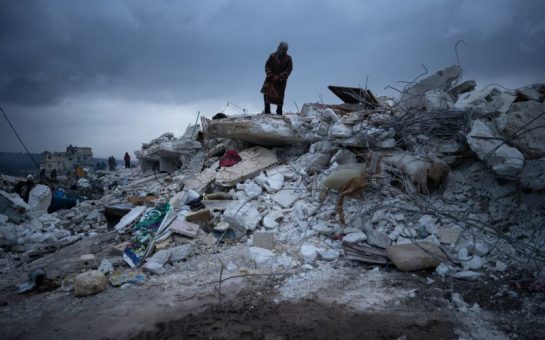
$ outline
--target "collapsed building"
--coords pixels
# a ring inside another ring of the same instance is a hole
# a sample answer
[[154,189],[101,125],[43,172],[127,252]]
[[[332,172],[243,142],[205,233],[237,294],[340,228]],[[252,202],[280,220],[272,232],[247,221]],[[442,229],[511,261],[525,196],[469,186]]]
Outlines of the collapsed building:
[[[428,270],[428,276],[477,282],[485,276],[521,267],[534,275],[528,279],[540,286],[545,280],[545,236],[542,231],[545,214],[545,85],[537,84],[511,91],[493,85],[477,90],[475,81],[460,82],[461,68],[452,65],[402,89],[399,98],[376,97],[369,90],[334,86],[329,88],[343,100],[342,104],[306,103],[299,112],[281,116],[261,114],[221,117],[217,119],[202,118],[200,126],[190,126],[182,138],[168,132],[144,145],[136,154],[140,162],[140,171],[130,170],[123,175],[127,179],[98,200],[81,202],[77,207],[52,214],[32,214],[33,209],[3,191],[10,215],[0,215],[1,270],[4,274],[42,268],[65,289],[79,297],[103,291],[109,282],[113,287],[143,283],[148,275],[161,275],[176,270],[175,264],[204,253],[238,244],[245,250],[236,263],[228,263],[232,271],[244,266],[271,272],[311,270],[325,263],[351,261],[382,266],[392,265],[402,271]],[[85,241],[88,246],[78,261],[60,267],[42,255]],[[120,220],[109,224],[106,212],[116,207],[120,212]]]

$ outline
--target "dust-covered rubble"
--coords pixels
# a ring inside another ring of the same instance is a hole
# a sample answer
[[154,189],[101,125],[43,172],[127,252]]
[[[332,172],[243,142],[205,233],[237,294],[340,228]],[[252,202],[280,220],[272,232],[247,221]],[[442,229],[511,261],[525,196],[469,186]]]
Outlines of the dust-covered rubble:
[[[399,98],[378,98],[376,105],[307,103],[300,112],[276,116],[263,114],[201,120],[200,126],[190,126],[182,138],[168,132],[144,145],[137,154],[141,168],[101,173],[104,195],[97,199],[82,200],[73,208],[46,213],[41,202],[28,205],[5,190],[0,192],[12,216],[0,215],[0,270],[3,274],[27,272],[35,267],[36,258],[51,256],[61,248],[88,240],[98,268],[71,268],[59,274],[60,281],[77,274],[75,296],[94,294],[105,288],[105,279],[121,273],[129,278],[138,270],[139,280],[153,280],[179,272],[187,261],[198,266],[201,261],[217,261],[222,272],[251,271],[293,275],[279,290],[281,300],[324,288],[326,282],[335,281],[327,268],[354,262],[394,265],[404,272],[429,268],[425,275],[431,280],[461,280],[475,282],[509,271],[525,272],[528,280],[545,281],[543,221],[545,217],[544,166],[545,85],[538,84],[514,91],[495,86],[477,89],[474,80],[457,85],[462,72],[458,66],[450,66],[405,88]],[[451,295],[459,312],[471,313],[460,295]],[[222,262],[222,254],[237,251],[237,261]],[[396,290],[387,290],[381,298],[389,294],[402,294]],[[35,196],[47,197],[46,189]],[[312,281],[313,287],[300,284]]]

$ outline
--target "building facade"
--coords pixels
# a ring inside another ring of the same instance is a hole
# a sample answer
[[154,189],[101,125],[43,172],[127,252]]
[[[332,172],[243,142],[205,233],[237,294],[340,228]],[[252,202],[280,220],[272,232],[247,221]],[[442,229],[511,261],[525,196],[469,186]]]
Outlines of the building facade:
[[55,168],[58,175],[64,174],[68,171],[73,171],[75,167],[79,165],[86,166],[93,166],[93,156],[91,147],[80,147],[69,145],[64,152],[53,152],[45,151],[43,160],[42,169],[45,169],[45,172],[48,177]]

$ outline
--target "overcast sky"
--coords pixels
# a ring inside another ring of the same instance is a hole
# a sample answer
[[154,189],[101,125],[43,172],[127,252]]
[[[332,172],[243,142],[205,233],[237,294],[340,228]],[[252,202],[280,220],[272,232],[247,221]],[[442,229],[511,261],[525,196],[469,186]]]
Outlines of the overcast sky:
[[[327,85],[366,86],[378,95],[397,95],[384,89],[387,85],[402,87],[397,81],[412,80],[422,72],[422,63],[432,72],[457,62],[454,47],[460,38],[466,42],[458,47],[465,80],[474,78],[480,88],[493,82],[512,88],[545,81],[545,0],[459,0],[372,0],[288,0],[146,1],[0,0],[0,104],[31,152],[63,151],[68,144],[92,147],[95,157],[122,156],[126,150],[132,155],[142,144],[168,131],[180,136],[189,124],[195,121],[197,113],[209,117],[225,109],[227,114],[243,113],[236,105],[256,114],[263,109],[260,90],[264,76],[264,62],[281,40],[287,41],[294,65],[286,90],[285,111],[294,111],[309,102],[341,103],[327,89]],[[0,115],[0,151],[25,151],[5,120]]]

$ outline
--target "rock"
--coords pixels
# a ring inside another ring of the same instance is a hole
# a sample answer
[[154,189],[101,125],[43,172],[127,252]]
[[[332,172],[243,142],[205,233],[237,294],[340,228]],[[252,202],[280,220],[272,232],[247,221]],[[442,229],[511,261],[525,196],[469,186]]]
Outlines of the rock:
[[253,236],[253,246],[256,247],[272,250],[275,248],[275,234],[270,232],[256,232]]
[[241,185],[242,188],[248,197],[253,198],[257,197],[262,194],[262,190],[260,186],[253,182],[249,181],[248,182]]
[[266,189],[270,192],[276,192],[283,188],[284,182],[284,176],[281,174],[276,174],[271,176],[266,179]]
[[83,269],[96,269],[98,265],[95,255],[91,254],[85,254],[80,257],[79,263],[79,267]]
[[532,101],[543,102],[545,98],[545,84],[541,84],[533,84],[517,90],[516,91],[517,102],[526,101]]
[[259,212],[253,203],[246,201],[233,201],[227,208],[224,213],[222,217],[222,221],[227,222],[239,238],[245,235],[247,230],[255,230],[261,219]]
[[154,274],[158,275],[162,275],[166,273],[166,269],[160,264],[156,262],[148,261],[143,265],[143,269],[144,269]]
[[503,262],[498,260],[499,261],[496,261],[495,269],[498,271],[503,272],[508,268],[507,264]]
[[422,242],[417,244],[401,244],[393,245],[387,248],[386,251],[388,258],[395,264],[397,268],[403,271],[411,271],[429,268],[435,268],[440,264],[448,260],[441,250],[434,245],[426,242]]
[[276,262],[276,255],[271,251],[267,249],[256,247],[249,247],[247,253],[247,259],[256,265],[257,268],[272,267]]
[[[541,103],[532,101],[526,102],[519,102],[512,104],[509,111],[498,119],[503,119],[499,127],[500,131],[505,134],[511,143],[515,146],[529,159],[537,159],[545,157],[545,132],[543,126],[545,123],[545,115],[541,115],[545,110],[545,103]],[[541,128],[532,129],[540,126]]]
[[367,236],[367,243],[374,246],[382,248],[386,248],[391,245],[391,241],[387,234],[371,228],[365,228],[365,232]]
[[301,248],[300,252],[302,256],[305,263],[309,264],[314,262],[318,256],[319,253],[325,251],[321,248],[316,247],[313,245],[305,244],[301,246]]
[[93,295],[104,290],[106,288],[107,280],[105,275],[101,272],[96,270],[92,270],[83,273],[77,276],[74,281],[74,292],[75,296],[79,297]]
[[453,269],[448,265],[444,263],[442,263],[437,266],[435,271],[439,276],[444,277],[449,274],[453,272]]
[[490,86],[483,89],[464,94],[459,96],[455,104],[455,109],[463,111],[473,111],[481,113],[498,112],[504,113],[508,111],[510,106],[515,99],[515,96],[504,92],[499,88],[494,86]]
[[296,190],[283,190],[279,192],[278,192],[272,196],[272,199],[281,206],[286,209],[290,207],[299,199],[300,195]]
[[332,125],[329,130],[329,136],[333,138],[348,138],[352,136],[353,134],[352,126],[345,125],[340,119],[339,121]]
[[438,111],[443,111],[450,110],[454,108],[454,103],[451,96],[443,90],[438,89],[434,89],[426,92],[423,97],[420,106],[420,108],[424,110],[429,112]]
[[284,215],[283,213],[279,211],[274,210],[270,212],[264,217],[262,222],[266,229],[275,229],[279,226],[278,221],[282,219]]
[[465,261],[461,263],[465,271],[466,270],[476,270],[481,269],[484,263],[484,262],[481,257],[477,255],[473,255],[470,260],[466,261]]
[[452,65],[435,73],[427,77],[408,87],[404,92],[399,100],[404,109],[419,108],[422,98],[427,91],[438,89],[444,91],[449,90],[453,81],[460,77],[461,73],[461,69],[457,65]]
[[471,254],[475,254],[479,256],[484,256],[488,254],[490,250],[489,246],[485,243],[479,242],[474,243],[476,244],[470,244],[468,247],[468,252]]
[[343,238],[343,242],[354,243],[358,243],[367,240],[367,235],[362,232],[353,232],[355,233],[350,233],[344,236]]
[[168,227],[170,231],[171,231],[178,234],[189,237],[194,238],[198,235],[199,229],[199,225],[194,223],[188,222],[182,218],[178,217],[176,217],[171,223]]
[[47,213],[47,210],[51,202],[52,196],[51,190],[47,185],[38,184],[31,189],[29,196],[28,203],[32,210],[33,216],[37,217]]
[[342,164],[353,163],[357,163],[356,156],[354,153],[347,149],[339,149],[336,154],[331,158],[330,163],[336,163],[340,165]]
[[436,224],[437,219],[432,216],[428,215],[423,215],[419,220],[419,226],[425,229],[429,234],[433,235],[437,235],[439,232],[438,226]]
[[328,261],[334,261],[338,259],[340,255],[340,251],[338,250],[333,249],[329,249],[324,251],[319,254],[322,259]]
[[323,222],[318,222],[318,223],[312,226],[312,229],[320,234],[327,235],[332,235],[334,232],[334,230],[328,226]]
[[[497,174],[501,176],[513,177],[517,175],[524,165],[524,156],[516,149],[505,144],[498,146],[503,142],[497,139],[497,135],[493,133],[492,129],[479,119],[472,122],[472,130],[467,136],[467,140],[470,147],[477,155],[483,161]],[[490,151],[495,150],[494,153]]]
[[298,158],[294,164],[294,168],[295,167],[299,173],[305,173],[311,175],[315,173],[319,173],[326,167],[330,160],[331,156],[330,152],[317,152],[315,153],[308,153],[304,154]]
[[98,266],[98,271],[102,272],[105,275],[107,275],[113,272],[114,268],[113,264],[108,260],[107,259],[103,259],[101,262],[99,268]]
[[154,262],[162,266],[168,262],[172,253],[168,250],[159,250],[151,257],[147,259],[147,262]]
[[545,189],[545,171],[542,170],[545,169],[545,157],[539,159],[533,160],[527,160],[519,176],[520,182],[525,189],[529,189],[535,191],[541,191]]
[[472,271],[463,271],[455,274],[454,275],[455,278],[466,281],[476,281],[482,274]]
[[452,295],[452,299],[453,303],[458,310],[462,312],[466,312],[467,310],[467,305],[463,299],[460,293],[455,293]]
[[190,244],[185,244],[171,248],[167,250],[170,254],[170,256],[168,260],[169,263],[172,263],[186,259],[189,257],[192,251],[192,245]]

